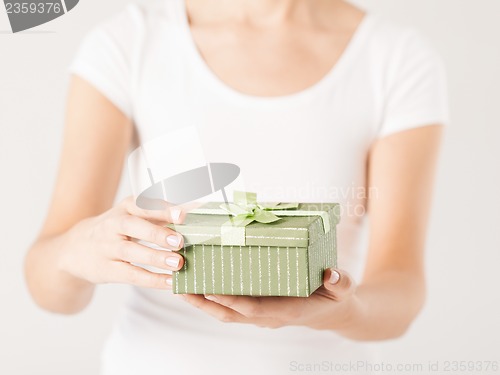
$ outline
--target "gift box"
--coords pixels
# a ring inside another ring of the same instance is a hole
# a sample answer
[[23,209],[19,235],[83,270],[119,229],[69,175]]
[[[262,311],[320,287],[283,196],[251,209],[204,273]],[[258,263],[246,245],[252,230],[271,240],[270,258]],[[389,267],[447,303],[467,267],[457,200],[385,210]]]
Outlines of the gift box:
[[233,204],[222,204],[218,202],[210,202],[188,213],[183,225],[168,225],[184,236],[186,246],[179,252],[186,259],[183,268],[179,271],[173,273],[173,292],[177,294],[210,294],[264,296],[285,296],[306,297],[312,294],[322,283],[324,270],[331,267],[336,267],[336,226],[339,221],[340,206],[335,203],[279,203],[257,204],[255,193],[236,193]]

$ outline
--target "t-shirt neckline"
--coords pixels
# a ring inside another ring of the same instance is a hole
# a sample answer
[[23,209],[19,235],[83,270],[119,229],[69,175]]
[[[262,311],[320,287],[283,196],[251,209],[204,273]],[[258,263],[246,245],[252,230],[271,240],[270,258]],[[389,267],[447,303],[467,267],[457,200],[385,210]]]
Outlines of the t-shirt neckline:
[[212,89],[229,99],[244,101],[245,103],[250,104],[251,102],[264,104],[269,103],[277,104],[281,102],[285,103],[296,100],[306,98],[321,90],[325,86],[330,85],[336,79],[355,57],[365,37],[368,33],[369,26],[372,22],[373,17],[370,13],[366,13],[354,32],[350,40],[341,55],[327,73],[322,78],[311,85],[299,91],[290,94],[275,96],[263,96],[248,94],[237,90],[229,85],[216,75],[203,58],[197,46],[192,34],[190,27],[185,0],[178,0],[177,2],[180,19],[181,33],[190,56],[193,62],[199,70],[206,84]]

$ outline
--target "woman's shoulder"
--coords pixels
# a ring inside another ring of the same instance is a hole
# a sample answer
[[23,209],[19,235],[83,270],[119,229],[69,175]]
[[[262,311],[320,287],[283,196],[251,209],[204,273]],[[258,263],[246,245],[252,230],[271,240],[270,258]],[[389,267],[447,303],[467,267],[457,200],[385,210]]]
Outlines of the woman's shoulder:
[[402,60],[421,57],[429,58],[440,59],[439,53],[437,51],[432,40],[422,31],[412,26],[404,25],[393,22],[380,15],[372,14],[367,14],[367,22],[370,23],[370,29],[368,41],[369,48],[370,53],[379,59],[390,60]]
[[155,40],[164,42],[163,37],[167,28],[174,28],[180,23],[176,21],[182,14],[179,0],[143,0],[128,5],[110,17],[93,26],[84,36],[80,43],[75,55],[68,68],[71,73],[76,74],[90,82],[112,101],[119,108],[126,114],[130,116],[132,111],[131,106],[129,89],[130,83],[141,61],[144,57],[146,45]]
[[95,26],[93,30],[98,29],[113,33],[131,33],[150,29],[162,25],[166,25],[177,22],[182,11],[179,0],[144,0],[139,2],[129,4],[116,13]]
[[104,59],[108,55],[119,56],[129,63],[142,51],[144,44],[164,36],[168,29],[174,29],[180,25],[182,20],[182,14],[181,0],[143,0],[136,3],[129,4],[116,13],[93,26],[84,36],[80,44],[80,50],[77,59],[81,56],[102,54]]
[[368,37],[369,55],[367,61],[371,72],[377,72],[372,75],[377,94],[382,99],[383,107],[383,122],[377,134],[381,137],[403,130],[430,124],[447,124],[449,120],[446,83],[446,70],[444,60],[435,45],[433,40],[427,36],[425,32],[411,26],[397,24],[377,15],[372,16],[370,30]]

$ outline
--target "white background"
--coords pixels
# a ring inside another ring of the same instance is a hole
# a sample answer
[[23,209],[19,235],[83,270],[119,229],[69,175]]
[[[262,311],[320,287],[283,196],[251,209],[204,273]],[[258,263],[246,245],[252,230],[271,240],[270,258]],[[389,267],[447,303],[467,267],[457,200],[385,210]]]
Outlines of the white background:
[[[500,21],[500,0],[356,0],[359,4],[398,23],[415,26],[430,38],[447,63],[453,124],[448,130],[442,154],[428,246],[428,275],[429,295],[426,307],[405,338],[381,344],[382,360],[388,363],[422,363],[427,366],[428,361],[469,360],[500,361]],[[79,316],[63,317],[49,314],[36,308],[27,293],[23,278],[22,265],[24,254],[38,231],[47,208],[55,175],[62,138],[64,105],[68,79],[66,69],[84,33],[93,25],[114,12],[125,3],[120,0],[84,0],[66,16],[23,34],[11,34],[4,8],[0,6],[0,173],[0,240],[0,374],[21,374],[80,375],[97,373],[100,348],[125,292],[123,286],[105,286],[100,288],[91,306]]]

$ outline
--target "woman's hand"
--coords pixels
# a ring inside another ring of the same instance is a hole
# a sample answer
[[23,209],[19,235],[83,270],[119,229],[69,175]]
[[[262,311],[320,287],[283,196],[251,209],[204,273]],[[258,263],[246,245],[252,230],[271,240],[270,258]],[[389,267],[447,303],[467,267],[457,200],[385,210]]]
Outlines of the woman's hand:
[[251,324],[263,327],[276,328],[287,326],[306,326],[317,329],[342,329],[349,325],[351,317],[359,306],[355,294],[355,285],[351,277],[345,272],[328,269],[324,275],[324,285],[308,298],[286,297],[260,297],[217,295],[181,295],[186,301],[213,316],[223,322],[234,322]]
[[[183,215],[181,208],[165,205],[165,210],[151,211],[138,208],[131,197],[125,200],[115,207],[98,216],[83,220],[73,227],[67,234],[64,241],[59,264],[59,268],[69,274],[92,284],[107,283],[124,283],[150,288],[167,289],[171,288],[172,279],[170,275],[153,273],[132,264],[137,263],[156,267],[165,270],[177,271],[184,265],[182,256],[174,252],[183,247],[183,239],[181,235],[172,230],[161,225],[168,223],[182,223]],[[133,239],[147,241],[170,251],[157,250],[137,243]]]

